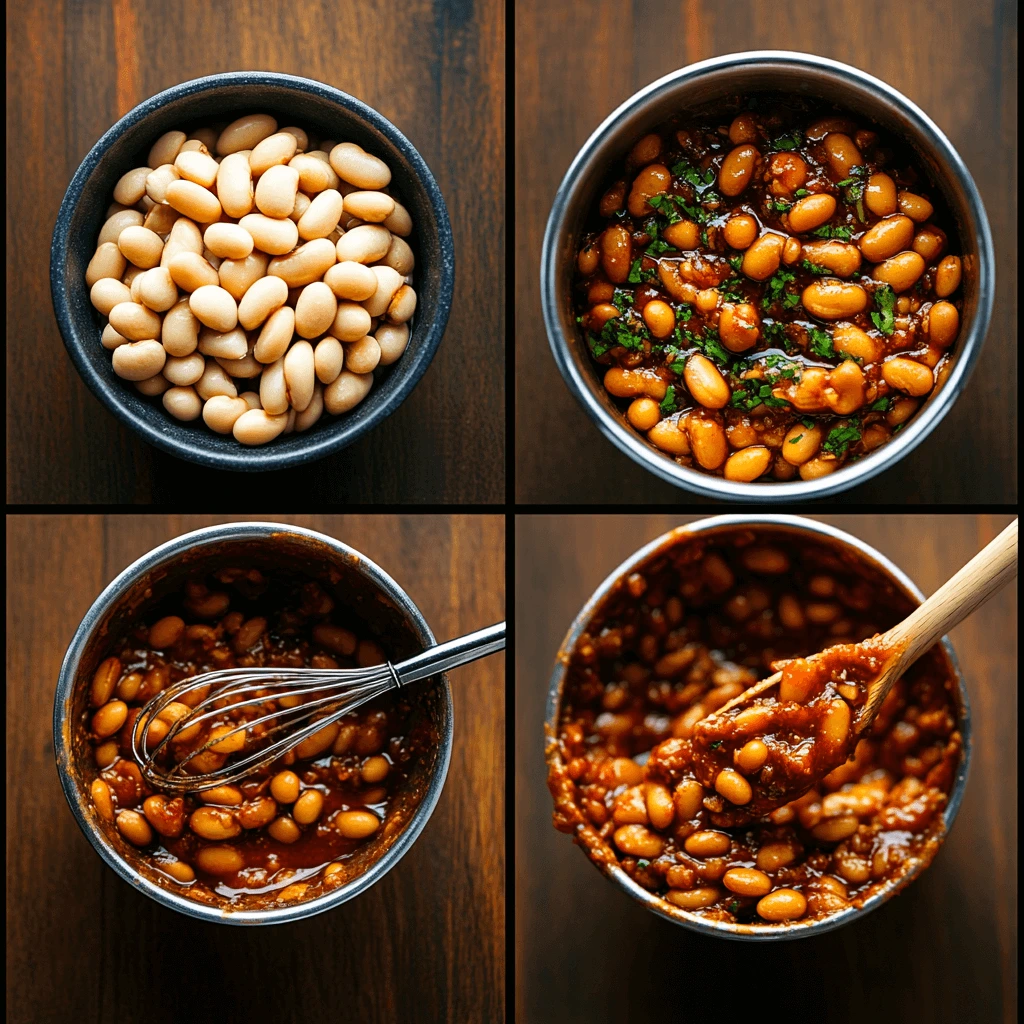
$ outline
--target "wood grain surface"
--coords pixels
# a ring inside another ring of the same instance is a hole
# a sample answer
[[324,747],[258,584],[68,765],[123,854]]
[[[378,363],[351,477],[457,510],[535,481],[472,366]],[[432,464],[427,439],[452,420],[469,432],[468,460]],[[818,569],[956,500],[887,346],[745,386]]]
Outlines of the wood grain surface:
[[1017,286],[1016,5],[1008,0],[980,0],[966,10],[957,0],[895,4],[874,0],[858,7],[813,0],[794,8],[758,0],[732,0],[722,3],[597,0],[584,6],[564,0],[520,0],[515,6],[516,313],[516,500],[525,503],[714,503],[678,489],[643,469],[607,442],[567,389],[550,354],[540,309],[538,280],[542,237],[553,197],[574,155],[604,118],[640,88],[677,68],[718,55],[756,49],[787,49],[818,54],[861,68],[902,91],[935,121],[959,151],[980,190],[993,230],[997,272],[995,309],[987,341],[965,392],[925,442],[893,468],[845,494],[843,500],[884,503],[1017,502]]
[[[136,892],[108,869],[78,829],[58,782],[52,740],[53,693],[64,652],[83,615],[104,586],[134,559],[171,537],[226,519],[206,516],[27,516],[8,517],[7,526],[7,1020],[17,1024],[248,1021],[301,1024],[335,1021],[369,1022],[502,1021],[504,1008],[504,708],[504,657],[494,656],[453,672],[454,745],[447,783],[429,822],[407,855],[369,891],[340,907],[308,920],[275,927],[229,928],[189,919]],[[408,591],[440,640],[504,619],[504,518],[499,516],[253,516],[303,526],[340,538],[373,559]]]
[[[6,261],[7,302],[7,497],[12,503],[175,503],[182,493],[200,489],[207,495],[261,496],[270,483],[321,503],[490,503],[504,501],[505,396],[504,391],[504,5],[502,0],[415,0],[401,5],[320,0],[309,3],[173,0],[161,3],[41,3],[10,5],[7,19],[8,123],[10,159],[23,170],[7,177],[7,245],[13,256]],[[430,368],[403,406],[374,431],[347,449],[305,467],[253,475],[226,473],[191,465],[151,448],[109,414],[80,379],[61,341],[49,295],[49,249],[57,212],[74,170],[102,133],[138,102],[175,84],[204,75],[248,68],[284,72],[319,80],[360,98],[393,122],[421,152],[446,198],[455,240],[457,279],[448,328]]]
[[[1016,1020],[1016,877],[1017,719],[1016,584],[1010,584],[950,633],[968,689],[972,715],[973,753],[968,786],[955,824],[932,865],[899,896],[861,920],[821,936],[782,943],[741,943],[694,934],[650,913],[602,877],[568,837],[554,830],[543,755],[544,707],[554,656],[575,614],[607,574],[641,545],[696,516],[534,516],[516,518],[516,769],[515,848],[516,1020],[521,1023],[614,1021],[625,1024],[663,1020],[748,1020],[771,1012],[794,1013],[800,1020],[838,1022],[1010,1022]],[[894,561],[929,595],[1008,524],[1010,516],[815,516],[868,542]]]

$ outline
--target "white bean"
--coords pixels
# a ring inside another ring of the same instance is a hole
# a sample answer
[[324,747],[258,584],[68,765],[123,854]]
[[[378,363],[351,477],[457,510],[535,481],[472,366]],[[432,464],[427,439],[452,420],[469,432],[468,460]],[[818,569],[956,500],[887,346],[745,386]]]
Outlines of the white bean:
[[351,410],[364,399],[371,389],[373,384],[373,374],[362,375],[343,370],[335,380],[324,391],[324,403],[327,411],[333,414],[337,414]]
[[118,375],[127,380],[141,381],[160,373],[166,360],[166,352],[157,340],[140,340],[118,346],[113,352],[113,368]]
[[189,301],[190,308],[198,320],[206,326],[223,333],[232,330],[239,321],[239,309],[233,297],[224,289],[217,285],[204,285],[192,292]]
[[206,401],[203,407],[203,418],[208,427],[218,433],[223,434],[230,434],[235,423],[240,416],[248,410],[248,404],[240,397],[232,398],[225,395],[215,395]]
[[196,419],[201,415],[203,403],[193,386],[183,387],[177,386],[171,388],[164,392],[162,402],[166,410],[177,419],[183,421],[191,421]]
[[257,445],[267,443],[281,434],[287,425],[289,418],[288,412],[273,416],[262,409],[251,409],[241,415],[235,422],[233,426],[233,436],[241,443],[249,445]]
[[354,143],[342,143],[332,148],[329,157],[331,166],[341,179],[361,189],[371,189],[378,190],[386,187],[391,179],[391,173],[385,162],[370,154]]

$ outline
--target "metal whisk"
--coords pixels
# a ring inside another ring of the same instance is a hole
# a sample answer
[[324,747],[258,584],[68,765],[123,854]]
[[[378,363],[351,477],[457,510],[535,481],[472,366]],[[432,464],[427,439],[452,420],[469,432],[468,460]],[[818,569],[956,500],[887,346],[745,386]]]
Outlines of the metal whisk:
[[[274,667],[239,668],[206,672],[171,685],[143,706],[139,717],[146,724],[132,731],[132,750],[144,776],[152,784],[172,793],[198,792],[237,781],[270,764],[288,750],[377,696],[504,649],[506,625],[502,622],[430,648],[396,665],[390,662],[358,669],[321,669]],[[163,772],[156,760],[181,732],[223,716],[226,709],[258,708],[272,701],[276,706],[238,724],[230,731],[211,738]],[[228,766],[228,772],[188,773],[184,767],[205,751],[242,750],[249,731],[256,731],[260,748]],[[162,740],[147,754],[149,732],[161,712],[173,703],[182,704],[182,696],[209,686],[212,690],[187,714],[173,721]],[[294,732],[294,726],[322,715]]]

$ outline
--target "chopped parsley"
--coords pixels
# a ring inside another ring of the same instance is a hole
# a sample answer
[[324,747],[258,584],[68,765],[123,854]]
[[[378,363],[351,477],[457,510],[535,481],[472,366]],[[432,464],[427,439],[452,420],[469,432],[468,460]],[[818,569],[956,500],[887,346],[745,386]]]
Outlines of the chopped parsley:
[[878,311],[870,314],[872,322],[879,331],[886,335],[890,335],[894,332],[895,320],[894,313],[896,302],[896,297],[892,288],[888,284],[876,289],[874,293],[874,301]]
[[679,407],[676,401],[675,389],[675,385],[669,385],[666,390],[666,393],[660,404],[660,410],[663,415],[668,415],[677,411]]
[[685,213],[687,205],[683,197],[666,193],[651,197],[648,201],[649,205],[666,218],[670,225],[680,222],[683,218],[679,211],[681,208]]
[[849,177],[837,183],[837,187],[842,191],[844,201],[849,205],[855,207],[859,221],[866,222],[866,216],[864,210],[863,200],[866,184],[866,179],[869,173],[868,168],[864,165],[855,165],[849,168]]
[[799,148],[803,142],[803,133],[795,129],[788,133],[777,137],[771,140],[769,144],[769,152],[791,151]]
[[834,239],[844,241],[849,241],[853,238],[853,233],[852,229],[846,226],[831,226],[826,224],[814,229],[811,233],[812,236],[826,239]]
[[614,291],[611,302],[620,313],[624,312],[627,308],[632,306],[634,301],[632,294],[628,291],[617,287]]
[[861,433],[858,427],[850,422],[844,425],[832,427],[821,449],[840,458],[846,452],[849,446],[860,440]]
[[822,276],[829,276],[833,273],[829,268],[817,265],[808,260],[801,260],[801,266],[810,273]]
[[795,275],[790,271],[780,269],[765,282],[765,290],[761,303],[762,308],[767,309],[777,302],[781,302],[784,308],[790,309],[798,305],[800,300],[798,295],[786,291],[787,287],[795,282]]
[[686,356],[684,351],[676,345],[664,345],[664,353],[666,358],[665,365],[674,373],[681,375],[685,368]]
[[884,412],[888,410],[890,402],[889,397],[884,397],[877,400],[869,406],[869,411],[876,412]]
[[809,333],[810,339],[810,350],[812,354],[824,360],[830,360],[836,357],[832,339],[827,331],[817,328],[812,328]]

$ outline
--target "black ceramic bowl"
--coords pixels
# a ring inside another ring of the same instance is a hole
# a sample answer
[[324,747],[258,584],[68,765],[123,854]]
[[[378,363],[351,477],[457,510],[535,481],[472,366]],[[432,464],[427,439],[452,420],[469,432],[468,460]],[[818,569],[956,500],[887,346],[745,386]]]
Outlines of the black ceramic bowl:
[[[425,373],[443,335],[450,309],[454,280],[454,246],[445,202],[431,172],[415,148],[395,126],[366,104],[332,87],[304,78],[269,72],[231,72],[185,82],[145,100],[114,124],[89,151],[70,183],[59,212],[51,246],[51,291],[59,327],[69,354],[86,383],[110,411],[150,443],[178,457],[209,466],[249,471],[276,469],[311,461],[348,446],[395,411]],[[415,228],[408,241],[416,257],[414,285],[419,299],[407,350],[395,364],[375,371],[375,384],[368,397],[351,411],[336,417],[326,414],[308,432],[287,434],[262,447],[244,447],[231,436],[216,435],[200,420],[187,424],[170,417],[158,399],[146,398],[113,372],[111,354],[99,342],[105,320],[91,304],[84,276],[117,181],[128,170],[145,164],[149,148],[164,132],[177,128],[188,130],[211,122],[228,121],[252,112],[269,112],[283,124],[295,124],[329,139],[354,142],[385,161],[393,172],[389,191],[408,208]]]

